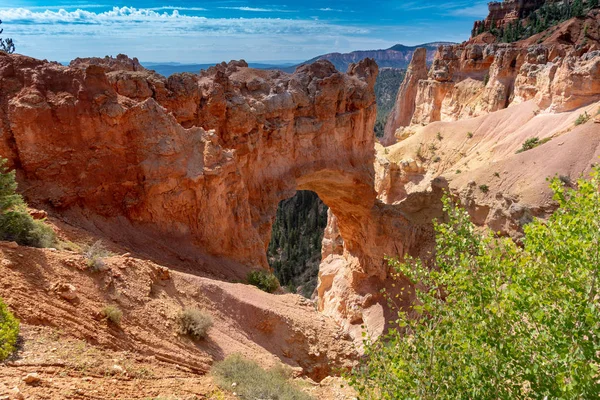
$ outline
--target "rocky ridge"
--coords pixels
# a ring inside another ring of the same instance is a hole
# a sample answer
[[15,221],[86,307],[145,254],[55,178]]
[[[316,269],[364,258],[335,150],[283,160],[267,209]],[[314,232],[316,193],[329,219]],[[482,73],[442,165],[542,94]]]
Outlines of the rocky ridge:
[[559,1],[537,0],[507,0],[503,1],[493,1],[488,3],[489,13],[487,17],[482,21],[475,21],[473,31],[476,32],[480,30],[488,30],[493,28],[500,29],[513,22],[525,17],[546,3],[558,2]]
[[340,71],[346,71],[349,65],[360,61],[366,58],[371,58],[376,61],[380,68],[398,68],[403,69],[408,66],[415,50],[422,47],[430,50],[427,61],[430,64],[433,60],[433,56],[435,49],[441,45],[448,45],[453,43],[435,42],[437,43],[428,43],[418,46],[406,46],[399,44],[388,49],[356,51],[348,53],[331,53],[319,56],[307,61],[306,64],[310,64],[320,60],[325,60],[329,61]]
[[600,10],[591,10],[586,17],[572,19],[557,27],[523,41],[509,44],[482,44],[471,41],[455,46],[441,46],[436,53],[434,61],[425,78],[426,66],[421,56],[413,58],[408,76],[399,93],[393,116],[387,122],[383,145],[395,143],[397,137],[404,137],[411,130],[410,125],[423,125],[438,121],[453,121],[482,115],[533,99],[543,111],[552,112],[569,111],[591,103],[599,98],[600,66]]

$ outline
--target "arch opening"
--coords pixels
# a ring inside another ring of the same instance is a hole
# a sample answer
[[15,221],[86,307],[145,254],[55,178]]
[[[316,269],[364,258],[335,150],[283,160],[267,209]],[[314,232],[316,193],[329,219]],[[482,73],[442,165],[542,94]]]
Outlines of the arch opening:
[[324,232],[327,224],[327,216],[328,208],[314,191],[307,190],[298,190],[293,197],[280,201],[272,228],[271,239],[267,248],[267,260],[281,284],[290,292],[300,294],[310,299],[315,292],[321,258],[321,251]]

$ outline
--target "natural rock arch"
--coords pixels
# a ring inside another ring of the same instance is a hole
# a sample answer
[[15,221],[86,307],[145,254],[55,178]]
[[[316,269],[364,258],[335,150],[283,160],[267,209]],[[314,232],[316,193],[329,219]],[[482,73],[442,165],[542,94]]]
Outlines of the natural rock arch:
[[[271,228],[279,202],[301,189],[314,190],[332,210],[325,242],[319,289],[319,309],[339,320],[358,336],[361,324],[377,325],[376,334],[382,333],[382,298],[378,295],[388,273],[384,256],[418,251],[431,241],[430,221],[413,220],[416,211],[428,205],[439,193],[408,198],[400,208],[377,200],[375,149],[373,129],[376,113],[374,87],[378,65],[368,59],[350,67],[347,74],[338,73],[330,62],[322,61],[301,67],[293,74],[249,69],[244,62],[223,63],[199,74],[179,74],[164,78],[122,57],[117,59],[77,60],[70,68],[17,55],[0,55],[0,128],[0,154],[17,168],[22,190],[31,203],[58,213],[67,220],[105,234],[157,257],[186,261],[188,266],[227,279],[243,279],[250,268],[268,267],[265,252],[270,240]],[[341,249],[331,252],[327,245],[333,237],[343,238]]]

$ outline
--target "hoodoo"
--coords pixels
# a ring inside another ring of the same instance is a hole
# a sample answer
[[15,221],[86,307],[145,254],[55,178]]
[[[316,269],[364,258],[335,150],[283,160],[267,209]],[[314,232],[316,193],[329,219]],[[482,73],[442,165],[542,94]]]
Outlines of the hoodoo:
[[[584,250],[597,248],[597,205],[597,178],[578,180],[597,168],[600,156],[600,10],[596,0],[511,0],[489,3],[489,17],[475,23],[470,39],[460,44],[436,41],[426,45],[328,54],[302,64],[268,65],[240,60],[214,65],[154,64],[157,71],[199,70],[162,76],[149,64],[124,55],[73,59],[69,66],[16,54],[13,40],[0,38],[0,339],[0,398],[49,398],[160,398],[280,398],[352,399],[370,393],[372,398],[434,398],[448,388],[447,398],[472,397],[507,385],[507,398],[548,397],[546,381],[583,399],[597,393],[597,354],[588,350],[598,342],[594,300],[596,260]],[[203,17],[213,11],[195,7],[178,10],[124,7],[102,12],[0,9],[2,19],[18,26],[77,25],[91,38],[89,27],[159,25],[170,41],[174,32],[202,30],[219,35],[238,29],[248,35],[246,23],[277,36],[293,33],[293,49],[306,21],[326,31],[367,35],[367,29],[298,19],[237,17],[238,13],[289,13],[285,8],[218,7],[236,18]],[[544,236],[556,228],[567,239],[560,249]],[[370,54],[378,57],[386,69],[412,58],[407,70],[381,70]],[[578,392],[576,374],[587,374],[589,392]],[[340,8],[310,9],[311,14],[346,12]],[[352,371],[351,387],[343,384],[339,371]],[[454,389],[456,373],[465,378],[464,389]],[[533,325],[545,328],[544,339],[531,334]],[[528,371],[531,361],[548,376]],[[421,8],[402,5],[410,14],[421,14]],[[453,4],[453,18],[464,12]],[[564,361],[565,348],[574,359]],[[559,330],[553,322],[564,317]],[[555,364],[545,364],[548,353]]]

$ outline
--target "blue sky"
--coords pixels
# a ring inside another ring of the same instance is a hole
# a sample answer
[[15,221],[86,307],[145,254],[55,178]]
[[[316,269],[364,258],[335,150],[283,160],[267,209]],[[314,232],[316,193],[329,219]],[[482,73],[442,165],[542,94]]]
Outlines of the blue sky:
[[399,43],[411,45],[434,41],[462,41],[468,38],[473,21],[487,15],[487,1],[438,0],[432,1],[347,0],[329,1],[304,0],[300,1],[263,0],[259,1],[218,0],[191,1],[179,0],[124,1],[40,0],[0,0],[0,17],[5,37],[11,37],[16,41],[17,52],[35,57],[58,61],[67,61],[77,57],[113,55],[124,53],[148,62],[210,63],[244,58],[248,61],[302,61],[324,53],[387,48]]

